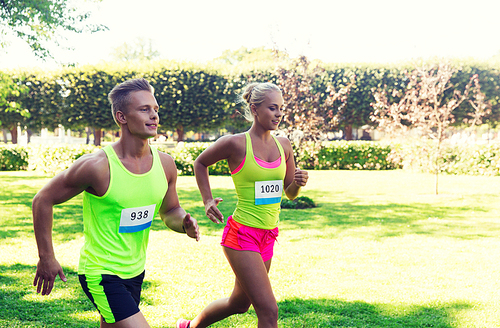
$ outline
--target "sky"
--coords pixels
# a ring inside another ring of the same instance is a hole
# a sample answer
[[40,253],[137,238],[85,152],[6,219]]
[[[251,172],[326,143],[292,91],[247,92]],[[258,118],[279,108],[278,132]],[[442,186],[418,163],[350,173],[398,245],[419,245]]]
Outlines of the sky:
[[249,49],[263,46],[270,49],[274,47],[287,51],[291,56],[305,55],[310,59],[319,59],[325,62],[372,62],[387,63],[434,57],[471,57],[482,60],[500,54],[500,0],[417,0],[305,0],[301,1],[281,0],[103,0],[99,3],[82,0],[69,0],[78,4],[79,8],[92,10],[91,22],[106,25],[110,30],[91,34],[64,34],[68,39],[62,43],[74,50],[65,50],[55,47],[50,48],[57,61],[50,60],[46,61],[37,60],[22,41],[12,39],[9,46],[0,51],[0,68],[30,67],[35,66],[51,68],[61,63],[93,64],[112,59],[111,54],[115,48],[125,43],[133,44],[138,38],[151,39],[154,48],[160,52],[161,58],[183,61],[204,62],[220,56],[224,50],[236,50],[243,46]]

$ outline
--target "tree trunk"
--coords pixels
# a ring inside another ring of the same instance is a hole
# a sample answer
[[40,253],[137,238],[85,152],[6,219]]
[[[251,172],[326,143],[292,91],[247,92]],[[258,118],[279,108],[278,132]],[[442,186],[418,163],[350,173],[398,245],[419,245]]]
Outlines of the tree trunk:
[[3,139],[4,143],[7,143],[8,142],[7,133],[10,132],[6,129],[2,129]]
[[438,195],[438,181],[439,173],[440,169],[439,160],[441,156],[441,140],[442,136],[441,129],[438,134],[438,138],[437,143],[438,141],[436,152],[435,171],[435,195]]
[[33,131],[31,129],[27,129],[27,143],[29,144],[31,140],[32,134],[33,136]]
[[182,125],[178,125],[180,126],[177,126],[176,131],[178,137],[177,141],[180,142],[184,140],[184,129]]
[[352,140],[352,125],[350,124],[346,126],[345,126],[344,130],[345,136],[345,140]]
[[94,144],[95,146],[99,146],[101,145],[102,129],[98,128],[94,130]]
[[90,144],[90,137],[91,129],[88,127],[85,128],[86,134],[86,143],[87,145]]
[[12,143],[13,144],[17,144],[18,142],[17,125],[16,125],[10,129],[11,136],[12,140],[11,139]]

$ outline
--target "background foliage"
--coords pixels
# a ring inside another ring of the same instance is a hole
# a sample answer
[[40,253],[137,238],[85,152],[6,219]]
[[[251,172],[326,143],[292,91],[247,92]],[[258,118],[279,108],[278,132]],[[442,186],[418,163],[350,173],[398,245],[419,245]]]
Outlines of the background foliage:
[[[104,25],[96,25],[87,23],[90,16],[90,12],[84,12],[73,3],[67,0],[10,0],[8,1],[0,1],[0,35],[2,36],[11,34],[27,43],[35,55],[40,58],[51,57],[50,52],[46,46],[50,43],[54,43],[58,45],[61,38],[61,31],[64,30],[76,33],[89,32],[91,33],[107,29]],[[3,37],[0,42],[0,48],[8,47],[8,44]]]
[[[59,123],[72,130],[90,127],[95,129],[114,130],[115,126],[110,113],[107,95],[116,84],[132,77],[146,77],[156,89],[156,96],[160,106],[160,131],[177,131],[181,141],[184,131],[211,132],[226,128],[230,131],[240,131],[249,124],[237,113],[243,111],[237,96],[248,81],[269,81],[278,83],[279,75],[290,75],[300,82],[302,74],[306,80],[313,76],[313,80],[308,82],[310,94],[319,97],[318,103],[325,102],[333,90],[341,90],[350,84],[349,94],[342,98],[343,105],[333,103],[334,112],[324,111],[323,115],[326,123],[333,129],[343,129],[347,140],[353,128],[375,126],[370,117],[373,112],[373,89],[384,87],[405,90],[407,82],[404,72],[413,66],[407,62],[397,65],[354,64],[322,64],[321,74],[300,71],[283,58],[279,63],[267,62],[262,63],[244,62],[236,66],[219,62],[200,64],[166,61],[143,63],[102,64],[94,66],[73,67],[51,72],[43,72],[28,70],[3,72],[15,85],[24,86],[29,89],[28,97],[16,92],[9,94],[8,103],[0,101],[0,120],[13,126],[19,123],[28,129],[43,127],[52,128]],[[482,121],[493,127],[500,121],[500,69],[494,62],[456,61],[450,63],[456,71],[450,79],[453,87],[444,97],[453,97],[453,89],[463,89],[473,75],[477,73],[481,87],[492,110]],[[469,102],[464,102],[452,113],[455,117],[455,126],[460,126],[473,110]],[[12,113],[9,106],[12,102],[19,105],[19,110],[33,115],[27,122],[22,115]],[[318,63],[312,62],[310,69],[318,68]],[[97,133],[97,145],[101,136]],[[287,128],[285,121],[282,128]]]
[[[411,143],[388,143],[357,141],[333,141],[321,143],[319,147],[311,148],[315,151],[314,155],[304,152],[296,160],[298,166],[305,169],[326,170],[338,169],[343,170],[389,170],[401,168],[407,170],[422,172],[433,172],[431,145]],[[85,154],[97,151],[100,147],[89,145],[53,145],[49,146],[35,145],[26,146],[0,145],[0,171],[17,171],[21,170],[36,171],[53,175],[69,167],[76,159]],[[496,144],[482,145],[458,145],[446,144],[441,166],[441,173],[454,174],[500,176],[500,145]],[[157,146],[159,150],[168,153],[174,158],[179,175],[193,176],[193,166],[195,158],[212,143],[185,143],[171,149],[161,145]],[[230,171],[226,161],[221,161],[209,168],[210,175],[229,175]]]

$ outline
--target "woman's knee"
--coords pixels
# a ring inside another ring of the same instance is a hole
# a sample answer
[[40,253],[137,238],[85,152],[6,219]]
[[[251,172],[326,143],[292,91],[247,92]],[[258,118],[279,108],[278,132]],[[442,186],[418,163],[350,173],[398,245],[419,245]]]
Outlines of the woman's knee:
[[235,314],[242,314],[247,312],[249,308],[250,307],[239,307],[241,308],[236,308],[235,310]]
[[272,304],[274,305],[269,305],[264,308],[262,308],[258,310],[256,309],[257,314],[259,317],[264,317],[268,319],[273,322],[277,322],[279,313],[279,309],[277,304]]
[[250,304],[244,304],[240,303],[238,304],[233,304],[233,309],[236,315],[237,314],[241,314],[245,313],[249,310],[250,306]]

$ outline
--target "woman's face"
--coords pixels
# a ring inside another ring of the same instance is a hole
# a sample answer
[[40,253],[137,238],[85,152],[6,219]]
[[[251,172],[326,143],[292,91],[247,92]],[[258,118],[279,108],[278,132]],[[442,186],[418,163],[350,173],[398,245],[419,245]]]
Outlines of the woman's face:
[[281,92],[272,90],[266,93],[265,99],[263,103],[258,106],[252,105],[255,121],[259,123],[264,129],[269,130],[276,130],[283,116],[284,102]]

